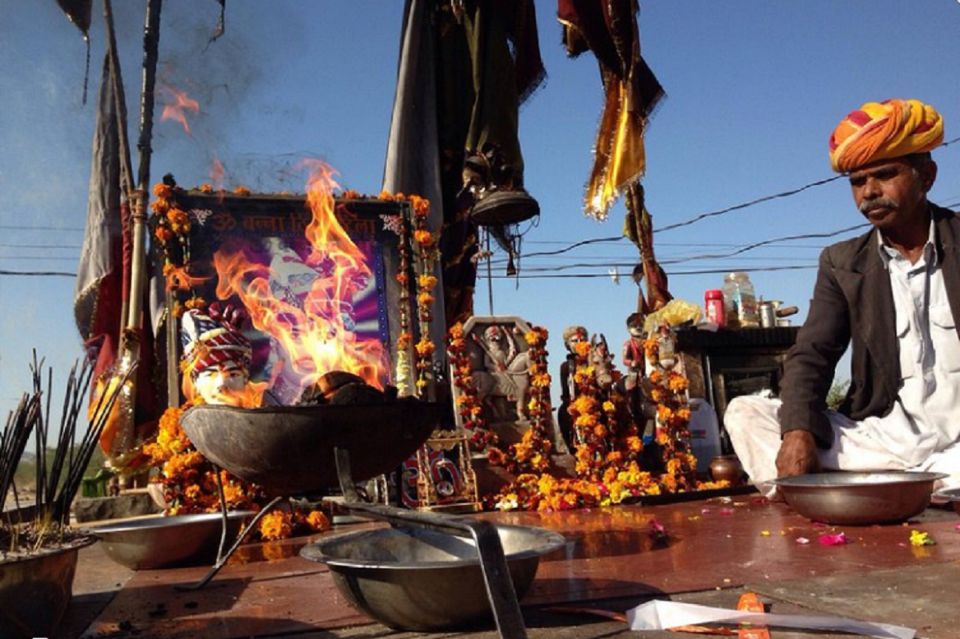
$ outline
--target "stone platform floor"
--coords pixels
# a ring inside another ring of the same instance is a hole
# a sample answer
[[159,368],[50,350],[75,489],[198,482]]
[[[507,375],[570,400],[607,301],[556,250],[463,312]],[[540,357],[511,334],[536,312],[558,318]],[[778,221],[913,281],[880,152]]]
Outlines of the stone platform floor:
[[[921,638],[944,639],[960,637],[960,527],[960,515],[933,507],[904,525],[837,527],[814,524],[782,505],[749,495],[656,506],[621,506],[607,509],[549,513],[496,513],[480,515],[501,523],[536,525],[562,533],[568,541],[565,547],[543,558],[532,589],[522,602],[530,638],[568,639],[611,637],[630,632],[623,623],[569,609],[587,607],[620,612],[655,597],[732,608],[743,591],[759,593],[771,612],[836,615],[915,628]],[[60,632],[64,638],[191,637],[284,637],[310,639],[371,639],[375,638],[408,639],[422,634],[392,631],[351,608],[338,593],[325,566],[299,558],[298,550],[310,537],[281,542],[245,545],[234,559],[204,590],[180,592],[173,586],[197,581],[207,570],[203,567],[131,572],[109,561],[98,544],[81,551],[72,604]],[[827,638],[849,636],[775,629],[773,639]],[[913,529],[929,533],[937,545],[913,547],[909,540]],[[850,543],[833,547],[818,543],[819,536],[844,532]],[[494,639],[492,627],[428,636],[455,634]],[[694,635],[663,631],[642,634],[653,639]],[[653,521],[667,532],[667,542],[657,541]],[[331,534],[357,528],[353,526],[336,528]]]

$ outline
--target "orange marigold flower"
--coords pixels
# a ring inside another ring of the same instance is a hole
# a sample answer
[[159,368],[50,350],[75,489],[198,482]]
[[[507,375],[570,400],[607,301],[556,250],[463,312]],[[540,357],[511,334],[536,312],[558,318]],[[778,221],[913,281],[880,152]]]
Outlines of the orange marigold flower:
[[625,442],[628,450],[633,453],[637,453],[641,451],[643,447],[642,441],[639,436],[632,436],[626,438]]
[[429,306],[433,304],[435,298],[428,292],[422,292],[417,295],[417,304],[420,306]]
[[168,200],[159,199],[161,200],[156,200],[151,203],[150,207],[153,212],[158,215],[164,214],[170,207]]
[[211,184],[207,183],[203,183],[199,186],[199,190],[203,193],[211,193],[214,191],[214,187]]
[[185,305],[188,310],[197,309],[202,309],[206,307],[206,301],[201,297],[192,297],[185,302]]
[[545,388],[550,386],[551,380],[549,373],[539,373],[541,374],[534,375],[531,381],[531,385],[538,388]]
[[283,539],[289,537],[292,531],[292,516],[287,512],[280,510],[274,510],[264,516],[259,525],[259,531],[262,538],[268,541]]
[[678,393],[686,390],[689,384],[687,379],[681,375],[673,372],[669,377],[668,384],[670,390]]
[[457,322],[449,331],[450,338],[457,339],[462,338],[464,334],[463,333],[463,327],[462,323]]
[[659,370],[654,370],[649,376],[648,378],[652,383],[657,384],[661,383],[663,380],[663,373]]
[[419,340],[415,346],[416,351],[420,356],[425,358],[431,356],[435,350],[435,344],[428,338],[425,337]]
[[249,188],[242,186],[237,186],[234,190],[235,195],[245,196],[250,195],[251,192]]
[[342,192],[340,197],[345,200],[356,199],[361,199],[362,195],[358,192],[351,189],[349,189]]
[[399,271],[395,277],[396,281],[400,284],[404,286],[409,282],[408,274],[404,271]]
[[506,455],[503,451],[498,448],[493,447],[489,447],[487,451],[487,457],[490,463],[495,466],[499,466],[504,464],[506,460]]
[[172,196],[173,192],[172,188],[166,184],[162,183],[156,183],[153,188],[153,193],[156,197],[164,199],[168,199]]
[[306,516],[306,524],[315,532],[320,532],[328,530],[332,527],[328,517],[321,511],[317,510],[313,510]]
[[171,230],[164,226],[157,226],[154,231],[154,235],[159,242],[164,245],[170,242],[173,237]]
[[663,423],[667,422],[673,416],[673,412],[670,408],[662,404],[657,407],[657,416],[659,420]]
[[428,230],[420,229],[414,232],[413,236],[416,243],[424,247],[429,247],[433,245],[435,241],[435,235]]
[[590,342],[582,341],[575,344],[574,349],[575,354],[581,357],[585,357],[589,355],[591,348]]
[[412,340],[412,333],[404,331],[400,333],[397,339],[397,350],[404,350],[409,347]]

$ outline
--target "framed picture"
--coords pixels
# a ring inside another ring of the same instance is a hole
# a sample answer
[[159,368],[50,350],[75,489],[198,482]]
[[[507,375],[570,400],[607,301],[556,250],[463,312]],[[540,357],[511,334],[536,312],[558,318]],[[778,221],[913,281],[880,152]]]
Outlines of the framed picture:
[[[376,370],[372,374],[379,386],[396,385],[396,344],[402,311],[415,318],[414,275],[398,279],[400,268],[411,268],[407,260],[401,260],[402,243],[410,238],[411,210],[407,202],[372,199],[330,199],[328,210],[314,214],[304,195],[266,194],[233,194],[174,189],[175,206],[187,214],[190,225],[188,238],[158,247],[168,264],[190,265],[182,274],[187,286],[167,288],[167,308],[179,317],[184,306],[216,304],[244,309],[252,323],[244,332],[252,347],[250,379],[271,383],[264,401],[282,405],[295,404],[301,393],[304,371],[322,373],[338,370],[336,350],[349,351],[339,357],[359,357]],[[179,334],[167,329],[167,366],[178,371],[182,347]],[[291,341],[312,341],[307,347],[291,346]]]

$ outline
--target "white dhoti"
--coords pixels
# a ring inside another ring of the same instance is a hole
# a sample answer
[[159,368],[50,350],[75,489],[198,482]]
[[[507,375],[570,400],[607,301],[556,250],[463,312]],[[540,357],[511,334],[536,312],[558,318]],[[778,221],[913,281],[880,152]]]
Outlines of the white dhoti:
[[[829,449],[818,449],[818,456],[823,470],[865,471],[870,470],[904,470],[941,472],[950,475],[936,488],[960,486],[960,442],[956,441],[944,447],[939,447],[936,433],[918,432],[897,402],[892,413],[884,417],[871,417],[858,422],[832,410],[825,413],[833,430],[833,442]],[[759,490],[768,497],[773,495],[776,487],[770,482],[777,477],[775,461],[781,442],[781,428],[778,419],[780,400],[753,396],[742,396],[731,400],[723,417],[724,425],[744,469]]]

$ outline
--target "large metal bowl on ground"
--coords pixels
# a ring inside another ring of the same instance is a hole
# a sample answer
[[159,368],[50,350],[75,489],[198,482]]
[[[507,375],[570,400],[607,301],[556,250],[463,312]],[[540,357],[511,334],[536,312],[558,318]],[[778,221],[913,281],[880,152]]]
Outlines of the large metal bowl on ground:
[[934,482],[945,477],[943,473],[891,471],[869,471],[865,472],[829,472],[782,478],[774,480],[786,502],[800,514],[812,520],[833,524],[848,525],[864,525],[900,522],[920,513],[929,505]]
[[948,488],[937,491],[933,496],[940,502],[950,502],[957,513],[960,513],[960,487],[955,487],[953,488]]
[[[305,546],[301,551],[302,557],[327,564],[339,590],[353,605],[381,623],[396,629],[427,631],[453,628],[490,616],[491,611],[476,547],[472,539],[443,533],[424,528],[397,527],[363,531],[336,536]],[[563,546],[565,541],[562,535],[534,527],[498,525],[497,529],[518,599],[527,592],[535,576],[540,557]]]
[[[112,560],[133,570],[162,568],[183,565],[212,564],[216,558],[222,529],[222,515],[220,512],[172,516],[156,515],[92,527],[87,530],[99,538],[106,553]],[[243,511],[228,512],[227,543],[235,539],[243,524],[253,518],[255,512]]]
[[183,413],[181,423],[191,442],[208,459],[237,476],[260,485],[270,493],[278,495],[311,492],[339,486],[334,458],[334,448],[346,449],[350,454],[353,478],[359,481],[391,471],[412,454],[441,422],[445,411],[441,405],[407,398],[375,404],[272,407],[249,409],[217,405],[198,405]]

